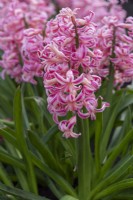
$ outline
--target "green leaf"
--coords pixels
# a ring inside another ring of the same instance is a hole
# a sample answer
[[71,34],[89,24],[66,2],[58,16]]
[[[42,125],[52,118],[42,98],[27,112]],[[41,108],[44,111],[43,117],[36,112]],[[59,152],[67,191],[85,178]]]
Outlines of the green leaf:
[[69,195],[67,195],[63,196],[60,200],[78,200],[78,199],[73,197]]
[[48,127],[50,127],[49,121],[48,121],[45,123],[43,123],[43,116],[44,110],[43,110],[38,102],[41,101],[39,97],[34,97],[35,96],[31,97],[25,97],[24,100],[24,107],[27,108],[28,112],[29,111],[28,113],[30,113],[28,116],[30,120],[31,117],[32,122],[35,124],[37,124],[39,130],[38,132],[42,134],[44,132],[47,130],[47,124],[49,125]]
[[8,186],[12,186],[12,183],[10,179],[6,170],[6,168],[5,170],[2,164],[0,164],[0,181],[1,179],[4,183],[5,184]]
[[4,119],[0,119],[0,123],[6,126],[6,125],[10,127],[14,127],[14,123],[15,122]]
[[31,156],[34,164],[36,166],[45,173],[53,180],[56,182],[54,183],[57,183],[62,190],[68,194],[73,195],[71,196],[77,197],[77,195],[74,189],[63,177],[58,174],[53,170],[51,169],[44,163],[40,160],[32,153],[31,152]]
[[128,157],[123,160],[119,163],[118,162],[118,166],[116,165],[105,178],[102,179],[102,181],[100,181],[98,185],[92,190],[90,196],[91,198],[95,196],[98,193],[104,188],[107,187],[107,186],[112,184],[118,180],[122,175],[123,174],[127,171],[132,164],[133,162],[133,155],[130,156],[130,154]]
[[[26,89],[28,96],[24,98],[25,100],[25,104],[32,114],[32,121],[34,121],[38,123],[39,124],[39,128],[42,133],[44,132],[51,127],[52,124],[53,126],[53,121],[51,116],[47,109],[47,105],[44,99],[45,98],[43,98],[36,96],[34,89],[30,84],[27,84],[26,87]],[[33,117],[34,115],[34,119]],[[45,124],[44,122],[45,120]]]
[[[0,103],[1,107],[5,114],[5,116],[10,116],[8,117],[12,118],[12,107],[9,103],[9,101],[6,95],[5,97],[3,94],[0,94]],[[8,110],[7,108],[8,106]]]
[[[125,190],[125,191],[120,193],[119,195],[115,195],[113,196],[113,200],[133,200],[133,192],[128,191],[130,190]],[[132,191],[132,186],[131,189]]]
[[116,129],[113,135],[109,145],[109,150],[110,148],[113,152],[113,148],[115,148],[115,146],[119,144],[125,135],[127,135],[127,134],[130,130],[132,127],[132,121],[131,123],[132,119],[131,114],[131,110],[128,106],[128,110],[127,108],[126,111],[122,114],[121,118],[121,122],[122,122],[119,126],[117,130]]
[[15,128],[17,137],[17,141],[18,140],[21,147],[23,150],[23,143],[25,147],[25,141],[23,133],[24,129],[23,131],[23,126],[22,111],[21,98],[21,94],[20,87],[18,87],[16,91],[16,93],[14,99],[14,114]]
[[26,170],[26,168],[22,160],[16,158],[12,156],[11,155],[4,152],[3,153],[1,149],[0,151],[0,161],[3,161],[1,162],[6,163],[12,165],[14,168],[14,166],[23,170]]
[[116,146],[114,151],[112,151],[112,152],[104,165],[101,171],[100,177],[102,177],[110,167],[114,164],[115,160],[117,157],[122,151],[127,144],[129,145],[129,143],[133,141],[133,129],[128,132],[128,133],[120,143]]
[[0,183],[0,190],[4,192],[6,194],[10,194],[17,197],[20,197],[24,200],[49,200],[49,199],[44,197],[38,196],[36,195],[22,190],[12,187],[5,186],[4,184]]
[[123,99],[122,103],[119,109],[119,113],[120,112],[126,108],[127,107],[133,104],[133,94],[127,94],[129,95],[125,95]]
[[48,130],[42,138],[42,140],[44,144],[48,143],[48,142],[52,137],[53,136],[59,132],[58,126],[55,124],[50,128]]
[[118,182],[108,187],[104,190],[100,192],[97,194],[96,195],[94,199],[94,200],[98,200],[104,198],[102,197],[108,196],[114,193],[115,193],[115,195],[120,193],[120,191],[122,191],[126,189],[133,188],[133,178],[125,180],[124,180],[120,182]]
[[37,149],[44,159],[44,160],[50,167],[51,168],[58,172],[60,174],[64,175],[64,172],[60,165],[56,161],[53,155],[48,147],[49,146],[45,146],[47,145],[43,143],[40,137],[38,137],[38,135],[31,131],[28,131],[28,136],[29,134],[30,141],[33,145]]
[[17,148],[19,148],[19,146],[15,137],[10,134],[10,133],[5,130],[0,128],[0,135],[2,136],[9,142],[14,146]]
[[[105,130],[103,130],[102,139],[100,147],[101,147],[100,149],[100,153],[102,160],[103,161],[106,155],[106,150],[107,146],[110,136],[112,130],[117,116],[119,108],[121,104],[123,97],[121,97],[118,102],[117,104],[112,112],[111,114],[110,112],[110,118],[108,122],[107,126]],[[103,117],[105,118],[107,116]],[[103,120],[104,122],[104,118]]]
[[22,113],[22,96],[20,87],[18,87],[15,94],[14,101],[14,118],[15,124],[16,136],[18,143],[20,146],[21,152],[24,159],[27,170],[27,174],[28,180],[30,187],[31,191],[37,194],[38,193],[37,188],[36,176],[35,175],[34,168],[27,144],[25,135],[24,128]]
[[63,195],[64,197],[64,192],[60,191],[62,190],[57,186],[58,185],[53,182],[55,181],[52,181],[49,177],[46,182],[47,185],[55,196],[58,198],[56,199],[60,199]]
[[108,183],[112,183],[116,181],[117,180],[128,171],[129,171],[129,169],[132,165],[133,159],[133,155],[128,155],[130,154],[126,155],[127,156],[123,157],[122,158],[118,163],[114,165],[114,167],[110,170],[108,172],[105,176],[105,178]]
[[[13,166],[15,172],[17,176],[17,182],[20,183],[21,186],[23,190],[29,191],[30,192],[29,186],[28,184],[27,177],[24,171],[20,169],[17,167]],[[14,145],[13,147],[9,142],[5,141],[6,148],[11,155],[17,158],[21,158],[21,156],[20,151],[18,154],[18,149],[17,151],[15,147],[14,149]]]

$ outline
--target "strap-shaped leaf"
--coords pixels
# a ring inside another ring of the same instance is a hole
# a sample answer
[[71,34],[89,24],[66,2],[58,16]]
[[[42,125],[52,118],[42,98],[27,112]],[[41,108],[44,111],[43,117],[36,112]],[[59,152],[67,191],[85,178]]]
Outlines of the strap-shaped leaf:
[[67,195],[63,196],[60,200],[78,200],[78,199],[73,197],[69,195]]
[[120,112],[129,106],[133,104],[133,94],[127,94],[129,95],[125,95],[123,99],[122,103],[119,109],[119,113]]
[[71,195],[75,197],[77,197],[77,195],[74,189],[63,177],[58,174],[53,170],[51,169],[44,163],[40,160],[32,153],[31,152],[31,156],[34,164],[36,166],[42,171],[46,174],[53,180],[54,180],[54,182],[58,184],[61,189],[62,190],[66,192],[66,193]]
[[10,194],[14,196],[19,197],[23,200],[51,200],[49,199],[44,197],[38,196],[34,194],[21,190],[14,187],[5,186],[4,184],[0,183],[0,190],[6,194]]
[[118,166],[115,166],[114,169],[111,170],[111,171],[106,178],[103,179],[92,191],[90,195],[91,199],[93,197],[99,192],[103,189],[107,187],[107,186],[115,183],[129,168],[132,165],[133,161],[133,155],[130,156],[129,154],[129,156],[120,162],[120,165],[118,162]]
[[19,148],[19,146],[15,137],[8,132],[3,128],[4,129],[0,128],[0,134],[3,138],[4,136],[4,140],[5,138],[9,143],[10,141],[10,145],[11,144],[17,148]]
[[59,131],[58,127],[55,123],[46,133],[42,138],[43,143],[45,144],[51,139],[53,135],[57,134]]
[[58,172],[60,174],[64,175],[64,172],[62,168],[56,160],[50,150],[47,145],[42,142],[41,138],[38,137],[38,135],[31,131],[28,131],[28,136],[29,134],[30,141],[36,149],[37,149],[44,159],[44,160],[50,167],[51,168]]
[[24,162],[25,160],[25,165],[27,169],[27,173],[28,181],[30,185],[30,188],[32,192],[37,193],[37,185],[36,178],[34,170],[34,168],[31,157],[30,156],[30,152],[28,148],[25,135],[23,119],[22,112],[22,96],[20,87],[18,87],[15,94],[14,101],[14,116],[15,126],[16,134],[16,138],[20,147],[21,153],[23,157]]
[[24,164],[21,160],[14,157],[4,152],[3,150],[3,153],[1,149],[0,151],[0,161],[3,161],[1,162],[6,163],[13,166],[13,167],[17,167],[23,170],[26,170],[26,168]]
[[115,160],[117,157],[127,144],[130,144],[128,143],[133,141],[133,130],[132,128],[124,138],[118,145],[111,154],[106,162],[103,167],[101,171],[101,172],[100,176],[102,177],[106,172],[113,164],[115,161]]
[[115,193],[115,195],[120,193],[120,191],[122,191],[126,189],[133,188],[133,178],[129,179],[128,179],[114,184],[108,187],[104,190],[100,192],[95,196],[94,200],[98,200],[104,198],[102,197],[108,196],[114,193]]
[[[118,114],[119,107],[121,106],[121,101],[122,103],[123,95],[120,99],[112,112],[111,114],[110,112],[110,117],[105,130],[103,130],[102,139],[100,147],[101,147],[100,151],[102,160],[103,162],[104,157],[105,159],[107,145],[110,137],[111,132],[114,126],[114,123]],[[104,122],[104,119],[103,120]]]

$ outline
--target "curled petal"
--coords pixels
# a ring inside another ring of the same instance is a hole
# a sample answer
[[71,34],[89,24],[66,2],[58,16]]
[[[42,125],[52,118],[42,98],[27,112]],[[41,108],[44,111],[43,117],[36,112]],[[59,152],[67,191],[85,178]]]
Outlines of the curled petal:
[[96,112],[102,112],[106,109],[105,108],[110,106],[110,104],[106,102],[104,102],[103,101],[102,106],[100,109],[96,109]]
[[133,76],[133,69],[131,68],[127,68],[125,71],[125,75],[131,77],[129,76]]
[[74,138],[78,138],[81,134],[80,133],[78,134],[73,132],[74,125],[76,124],[76,116],[74,116],[68,120],[64,120],[59,123],[59,128],[63,133],[64,131],[63,136],[63,137],[68,138],[72,138],[70,137]]
[[77,103],[79,101],[83,101],[84,97],[84,95],[82,91],[77,95],[76,99]]
[[65,133],[64,131],[63,137],[68,138],[78,138],[81,134],[74,133],[73,131],[66,131]]
[[62,95],[59,95],[59,100],[61,104],[66,104],[67,102],[66,98]]
[[40,29],[29,28],[29,29],[24,30],[24,36],[29,36],[27,37],[32,36],[33,36],[38,34],[42,32],[41,31]]
[[68,127],[70,129],[74,128],[73,127],[76,123],[76,116],[73,116],[70,120],[69,118]]
[[67,80],[57,73],[55,71],[55,77],[60,84],[68,83],[67,82]]
[[81,74],[78,78],[73,81],[73,83],[77,85],[77,84],[81,84],[84,78],[84,74]]
[[90,118],[90,113],[89,112],[85,113],[84,113],[79,110],[78,111],[78,116],[84,119],[88,118],[89,116]]

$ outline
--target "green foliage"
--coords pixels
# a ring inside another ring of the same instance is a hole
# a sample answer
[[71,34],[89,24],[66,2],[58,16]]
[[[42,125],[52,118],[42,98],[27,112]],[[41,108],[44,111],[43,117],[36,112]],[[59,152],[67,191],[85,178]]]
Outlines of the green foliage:
[[76,200],[78,199],[71,196],[67,195],[66,195],[59,200]]
[[[78,124],[77,129],[82,132],[82,136],[77,139],[63,139],[58,127],[54,123],[47,109],[46,96],[41,83],[36,86],[28,84],[24,84],[18,87],[13,81],[7,78],[6,81],[0,80],[0,132],[1,139],[0,154],[0,188],[1,196],[6,200],[42,200],[49,199],[54,200],[54,197],[61,200],[113,200],[117,199],[132,200],[133,196],[132,190],[133,186],[133,127],[132,123],[133,115],[133,92],[132,88],[125,88],[115,92],[110,94],[111,106],[105,112],[97,114],[97,118],[95,122],[88,120],[78,120]],[[113,86],[109,83],[108,87],[101,87],[100,92],[106,99],[106,90]],[[47,190],[53,195],[51,198],[47,194]],[[43,193],[39,190],[43,187]],[[99,108],[101,103],[99,100]]]

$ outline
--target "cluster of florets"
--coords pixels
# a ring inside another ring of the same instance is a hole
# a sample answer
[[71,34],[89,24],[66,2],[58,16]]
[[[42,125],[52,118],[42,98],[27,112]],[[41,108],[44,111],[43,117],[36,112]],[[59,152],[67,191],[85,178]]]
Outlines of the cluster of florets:
[[28,28],[30,29],[27,29],[23,32],[24,36],[23,41],[22,39],[21,54],[23,62],[22,76],[22,80],[26,82],[31,82],[29,83],[35,84],[37,83],[34,77],[43,77],[43,67],[37,54],[38,50],[44,49],[43,48],[43,37],[40,33],[40,30],[38,29]]
[[97,34],[98,40],[97,45],[98,49],[99,47],[103,53],[103,57],[102,58],[101,63],[96,70],[95,73],[99,74],[99,76],[104,77],[105,77],[109,74],[110,66],[114,68],[114,82],[115,86],[120,87],[126,82],[130,82],[133,78],[133,72],[132,68],[133,64],[133,33],[133,19],[132,17],[128,17],[125,22],[119,22],[119,19],[115,16],[110,16],[108,17],[104,17],[102,21],[103,25],[103,26],[98,29]]
[[[96,34],[97,36],[97,40],[96,44],[97,48],[101,50],[103,55],[99,65],[96,64],[93,69],[93,73],[96,74],[102,78],[106,78],[109,74],[110,68],[111,65],[114,69],[114,85],[118,88],[122,86],[126,82],[130,82],[133,78],[133,72],[132,68],[133,62],[132,57],[133,59],[133,27],[132,29],[133,22],[133,18],[129,17],[125,20],[126,13],[123,9],[121,4],[119,4],[118,0],[112,0],[108,1],[100,0],[93,1],[87,0],[80,1],[76,0],[77,1],[69,1],[65,2],[65,5],[61,1],[60,4],[62,6],[67,6],[68,5],[73,8],[77,7],[81,8],[77,12],[77,16],[85,16],[90,13],[90,9],[95,11],[95,15],[93,21],[97,23],[98,26]],[[88,59],[84,62],[88,65]],[[125,4],[126,0],[120,2]],[[80,55],[82,55],[83,51],[80,51]]]
[[118,17],[119,21],[121,21],[126,17],[126,13],[124,9],[122,7],[122,3],[126,2],[126,0],[122,0],[120,5],[120,1],[116,0],[111,0],[107,1],[103,0],[81,0],[69,0],[65,1],[59,0],[55,0],[59,3],[60,7],[70,7],[71,9],[80,8],[80,10],[76,12],[79,17],[84,17],[88,15],[90,10],[94,11],[95,13],[95,17],[94,15],[93,21],[97,23],[99,25],[101,25],[101,20],[102,20],[104,16],[114,16],[114,15]]
[[[44,0],[26,0],[22,1],[20,0],[16,0],[6,1],[2,0],[0,4],[0,48],[3,52],[2,60],[0,61],[0,65],[2,68],[1,76],[3,79],[7,73],[11,78],[14,78],[17,82],[21,82],[22,80],[26,80],[30,81],[34,84],[34,76],[41,76],[40,70],[40,65],[38,70],[38,64],[31,59],[37,60],[37,49],[38,45],[36,42],[38,38],[35,38],[35,34],[29,34],[25,33],[25,29],[34,28],[38,29],[38,31],[33,31],[37,33],[36,34],[44,32],[45,25],[48,19],[54,12],[54,8],[52,4],[48,1]],[[28,48],[28,52],[25,53],[26,40],[33,44]],[[22,76],[23,72],[25,74]],[[39,38],[40,42],[41,38]],[[26,63],[22,63],[26,61]],[[42,36],[37,36],[38,37]],[[35,53],[36,50],[36,55]],[[24,68],[23,65],[24,64]]]
[[[64,133],[63,136],[67,138],[72,137],[78,137],[80,133],[77,134],[73,129],[77,119],[77,116],[84,119],[89,118],[95,121],[97,112],[101,112],[110,105],[104,101],[98,109],[98,99],[103,97],[96,98],[95,93],[101,85],[101,79],[106,78],[109,74],[110,68],[114,68],[114,80],[115,86],[120,87],[123,83],[133,80],[133,74],[133,17],[128,17],[124,23],[125,12],[122,9],[117,0],[111,0],[108,2],[97,0],[93,2],[89,0],[83,1],[71,1],[72,5],[81,7],[85,4],[90,6],[87,12],[77,9],[63,8],[55,18],[47,22],[49,16],[54,13],[54,8],[47,0],[14,0],[14,1],[2,0],[0,4],[0,49],[3,50],[2,60],[0,60],[0,65],[2,68],[1,76],[4,78],[7,73],[18,82],[24,81],[36,84],[35,77],[43,77],[44,82],[44,86],[46,90],[48,103],[48,109],[53,116],[54,121],[58,124],[60,130]],[[95,22],[99,19],[98,27],[92,20],[94,13],[89,11],[92,7],[96,12]],[[78,16],[83,13],[88,15],[81,18],[77,18],[77,12]],[[46,25],[46,31],[44,28]]]
[[91,22],[93,15],[91,11],[88,16],[87,16],[82,19],[76,18],[76,10],[72,11],[69,7],[61,10],[59,14],[53,19],[47,23],[45,45],[44,49],[40,51],[39,56],[44,66],[45,75],[44,76],[44,87],[46,88],[48,104],[48,108],[50,112],[53,116],[54,121],[58,124],[61,131],[64,132],[64,137],[77,137],[80,135],[73,132],[73,128],[76,121],[76,116],[83,118],[90,118],[94,121],[97,112],[102,112],[108,104],[103,102],[102,107],[98,109],[98,99],[96,99],[95,93],[101,85],[101,78],[93,73],[93,69],[95,69],[100,63],[102,57],[102,53],[96,46],[97,42],[96,29],[96,25]]

